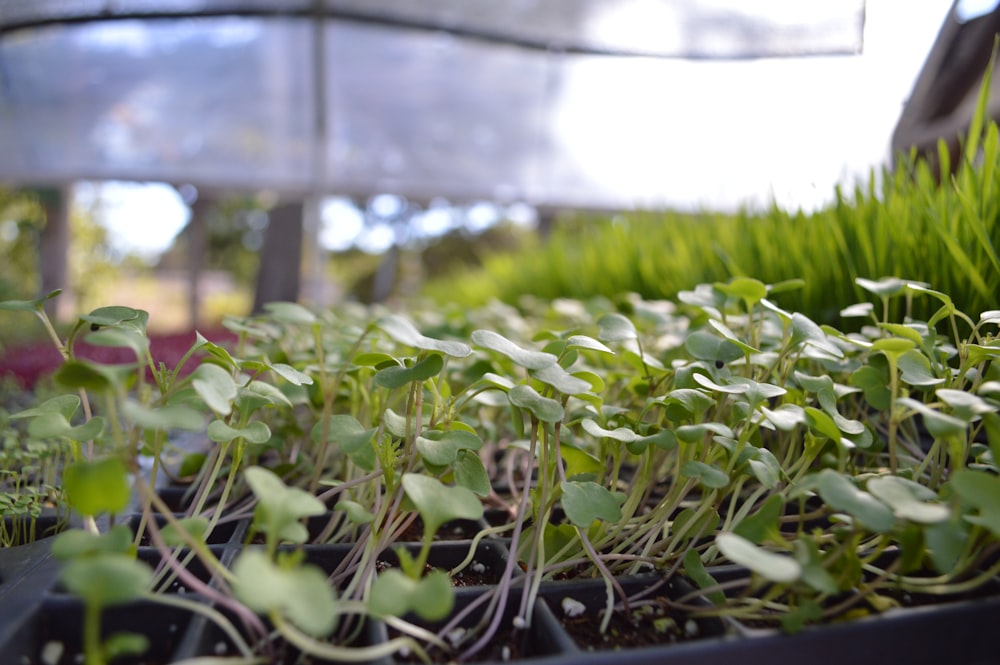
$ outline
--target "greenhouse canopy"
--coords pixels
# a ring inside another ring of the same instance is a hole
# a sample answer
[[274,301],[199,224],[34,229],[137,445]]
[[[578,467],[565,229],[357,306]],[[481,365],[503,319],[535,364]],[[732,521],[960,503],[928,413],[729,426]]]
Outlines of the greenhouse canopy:
[[865,16],[863,0],[369,0],[0,0],[0,182],[59,183],[87,179],[118,179],[183,183],[223,190],[265,188],[294,195],[343,195],[361,197],[387,191],[415,199],[521,201],[538,206],[612,208],[659,200],[663,183],[654,178],[610,182],[592,176],[596,160],[651,164],[670,158],[671,110],[691,102],[665,66],[675,60],[728,60],[860,53]]

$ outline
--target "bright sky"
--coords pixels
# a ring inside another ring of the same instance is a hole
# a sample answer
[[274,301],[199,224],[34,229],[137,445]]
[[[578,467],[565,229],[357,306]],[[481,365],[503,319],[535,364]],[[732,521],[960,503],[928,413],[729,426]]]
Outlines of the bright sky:
[[[592,141],[569,143],[582,163],[594,165],[587,177],[608,184],[648,177],[650,191],[670,182],[670,191],[660,203],[691,209],[701,207],[732,209],[744,204],[767,205],[772,199],[784,208],[814,209],[832,200],[836,183],[852,185],[886,162],[890,135],[917,75],[951,5],[952,0],[866,0],[865,53],[855,57],[819,57],[728,62],[675,62],[671,81],[662,94],[685,101],[671,104],[671,126],[685,129],[651,137],[646,129],[664,124],[655,105],[631,104],[609,95],[597,96],[570,81],[566,87],[566,104],[575,111],[567,119],[566,136],[580,136],[581,127],[568,124],[616,121],[616,132],[591,132]],[[153,255],[165,249],[187,221],[188,210],[174,190],[164,185],[105,183],[100,189],[105,208],[101,219],[121,241],[121,249]],[[323,208],[321,243],[329,249],[342,249],[355,244],[369,251],[383,250],[394,238],[390,227],[378,224],[365,229],[361,212],[342,199],[330,199]],[[413,221],[420,233],[438,234],[463,223],[443,201]],[[607,156],[621,150],[622,142],[653,143],[651,153],[669,156],[633,169]],[[499,211],[484,203],[473,208],[463,221],[484,227],[496,219]],[[999,0],[965,0],[964,10],[973,16],[993,8]],[[95,189],[85,184],[76,190],[80,204],[91,202]],[[506,213],[528,222],[532,214],[517,205]],[[608,80],[608,87],[588,85],[590,91],[614,89],[615,81]],[[724,151],[704,149],[706,145],[725,146]],[[399,205],[388,196],[379,205]],[[733,90],[742,102],[733,109]],[[635,80],[643,80],[642,66],[638,66]]]

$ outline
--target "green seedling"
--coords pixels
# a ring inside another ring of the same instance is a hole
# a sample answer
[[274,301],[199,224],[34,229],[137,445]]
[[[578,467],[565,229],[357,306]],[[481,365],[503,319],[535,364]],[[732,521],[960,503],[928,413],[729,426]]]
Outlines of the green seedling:
[[57,537],[53,544],[53,555],[66,563],[60,573],[60,581],[68,590],[84,602],[83,655],[85,665],[103,665],[120,656],[139,655],[148,650],[148,641],[142,634],[120,633],[101,641],[101,614],[105,608],[130,602],[143,596],[153,581],[153,571],[145,564],[136,560],[131,546],[131,535],[127,528],[119,526],[99,535],[78,531],[68,531]]

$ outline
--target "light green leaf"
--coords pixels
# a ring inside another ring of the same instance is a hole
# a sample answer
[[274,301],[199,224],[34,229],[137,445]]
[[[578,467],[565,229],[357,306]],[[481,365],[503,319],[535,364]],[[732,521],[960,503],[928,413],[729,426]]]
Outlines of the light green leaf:
[[349,500],[342,500],[336,503],[333,509],[343,511],[351,522],[358,524],[367,524],[374,521],[375,515],[367,510],[364,506],[357,502]]
[[641,439],[642,437],[630,429],[623,427],[616,428],[615,430],[608,430],[600,426],[592,419],[586,418],[581,421],[582,428],[589,434],[597,438],[607,438],[624,443],[629,443]]
[[733,342],[703,330],[698,330],[691,333],[685,338],[684,347],[695,359],[713,362],[730,362],[744,357],[744,353],[740,346]]
[[371,612],[378,617],[400,617],[411,611],[426,621],[438,621],[448,616],[454,606],[454,593],[450,579],[444,571],[434,570],[421,579],[412,579],[395,567],[380,573],[373,584],[368,603]]
[[524,349],[496,332],[485,330],[474,330],[471,335],[473,343],[483,348],[491,350],[507,357],[519,366],[534,370],[539,370],[556,364],[558,359],[555,355],[545,352]]
[[733,563],[744,566],[768,580],[780,583],[789,583],[799,580],[802,574],[802,567],[795,559],[761,548],[737,534],[729,532],[723,532],[716,535],[716,542],[721,553]]
[[566,340],[567,344],[567,348],[573,348],[597,351],[603,353],[614,355],[614,351],[599,341],[589,336],[577,334],[571,336]]
[[405,473],[402,479],[402,485],[407,496],[414,504],[424,523],[425,531],[433,533],[444,523],[456,519],[478,520],[483,516],[483,506],[479,498],[470,490],[464,487],[450,487],[433,477],[412,473]]
[[890,277],[884,277],[875,282],[871,280],[859,277],[855,279],[855,283],[862,288],[878,296],[887,297],[902,293],[907,283],[901,279]]
[[200,412],[183,404],[168,405],[151,408],[141,404],[131,399],[126,399],[122,406],[122,414],[133,423],[147,430],[170,430],[199,431],[205,426],[205,416]]
[[454,430],[444,431],[433,430],[425,432],[423,436],[418,436],[416,440],[416,447],[422,458],[429,464],[439,466],[451,465],[456,459],[460,450],[478,450],[483,446],[483,442],[478,435],[464,430]]
[[969,423],[952,415],[942,413],[919,401],[911,398],[898,398],[896,404],[911,409],[921,414],[924,423],[929,433],[936,438],[946,438],[956,436],[962,436],[966,433]]
[[734,383],[727,385],[721,385],[714,382],[708,377],[700,373],[694,373],[693,376],[694,381],[703,387],[710,390],[727,394],[741,394],[746,392],[751,387],[745,383]]
[[835,510],[846,512],[862,524],[875,532],[886,532],[892,529],[895,519],[891,509],[872,495],[858,488],[852,481],[831,469],[825,469],[817,476],[817,489],[823,501]]
[[[337,414],[330,417],[325,431],[329,443],[334,443],[344,454],[354,455],[371,448],[370,444],[377,428],[365,429],[354,417],[347,414]],[[322,419],[312,428],[311,439],[316,443],[322,443],[324,429]]]
[[316,322],[316,316],[308,309],[294,302],[289,302],[277,301],[265,303],[263,306],[273,320],[283,323],[301,325],[310,325]]
[[67,465],[63,475],[63,486],[68,504],[75,510],[83,515],[94,516],[103,513],[118,513],[128,506],[131,494],[131,489],[125,464],[117,457],[96,458],[92,461],[84,460]]
[[901,380],[906,383],[913,386],[929,386],[943,383],[946,379],[934,376],[928,358],[914,348],[899,357],[897,361]]
[[693,548],[686,551],[684,557],[684,574],[696,584],[701,590],[710,589],[714,590],[706,594],[709,601],[716,605],[723,605],[726,601],[726,597],[724,592],[718,588],[718,583],[707,570],[700,558],[699,552]]
[[26,409],[14,414],[10,415],[10,418],[15,419],[31,418],[37,416],[49,416],[53,414],[59,414],[63,416],[65,420],[69,421],[79,408],[81,404],[80,396],[67,394],[53,397],[34,407]]
[[599,328],[598,339],[604,342],[622,342],[632,340],[638,338],[638,334],[633,324],[629,319],[622,315],[617,313],[610,313],[602,316],[596,321]]
[[708,409],[716,405],[716,400],[701,390],[690,388],[679,388],[671,391],[666,395],[653,401],[668,407],[668,414],[672,407],[678,407],[685,412],[685,417],[693,417],[702,414]]
[[576,476],[592,474],[599,474],[603,468],[603,464],[598,458],[586,451],[565,442],[560,445],[560,454],[566,465],[566,477],[572,479]]
[[141,359],[149,347],[149,340],[146,335],[132,328],[126,327],[119,328],[104,328],[86,335],[86,341],[96,346],[127,348],[133,352],[137,358]]
[[66,564],[60,574],[60,579],[69,591],[88,603],[101,608],[125,603],[136,599],[141,596],[152,583],[153,573],[149,566],[126,554],[108,553],[101,554],[75,559]]
[[608,489],[591,481],[563,481],[560,485],[562,492],[562,504],[567,516],[574,525],[583,528],[587,528],[596,520],[615,522],[621,519],[621,511],[618,503]]
[[908,520],[921,524],[932,524],[946,520],[950,515],[949,507],[940,503],[931,503],[939,498],[932,490],[910,480],[896,476],[875,477],[868,481],[867,488],[871,494],[889,506],[897,518]]
[[203,363],[192,373],[192,385],[197,393],[216,414],[223,416],[228,415],[232,409],[232,403],[238,393],[238,388],[233,378],[227,371],[216,365],[209,363]]
[[733,331],[720,321],[715,319],[709,319],[708,324],[722,335],[727,340],[741,349],[745,353],[760,353],[758,349],[742,341]]
[[130,307],[122,306],[107,306],[93,310],[89,315],[82,315],[78,318],[84,322],[90,323],[94,326],[115,326],[142,320],[142,316],[145,312]]
[[188,546],[187,542],[182,535],[181,528],[196,541],[204,543],[208,531],[209,523],[207,519],[203,517],[181,517],[176,519],[180,528],[171,523],[166,524],[161,531],[161,536],[168,547]]
[[794,542],[794,554],[796,559],[802,567],[802,581],[820,593],[832,595],[840,591],[836,580],[832,574],[824,567],[818,546],[812,538],[801,538]]
[[322,570],[316,566],[307,564],[292,568],[280,567],[270,560],[264,551],[257,549],[244,549],[236,559],[233,565],[234,582],[233,591],[237,598],[255,611],[264,614],[274,611],[287,618],[293,624],[308,635],[319,638],[326,636],[336,627],[338,619],[337,604],[333,589]]
[[843,353],[840,349],[817,324],[803,314],[796,313],[792,314],[792,335],[791,339],[794,344],[807,344],[815,347],[838,358],[843,358]]
[[41,298],[33,300],[12,300],[0,301],[0,310],[13,311],[26,311],[35,312],[41,309],[44,304],[44,302],[57,296],[63,292],[60,288],[51,292],[47,295]]
[[807,418],[804,410],[801,406],[794,404],[783,404],[776,409],[772,410],[762,406],[760,408],[761,413],[777,428],[783,431],[792,431],[796,426],[807,423]]
[[274,371],[283,378],[294,385],[313,385],[313,379],[308,375],[287,364],[281,363],[275,363],[269,366]]
[[776,488],[781,479],[782,471],[780,463],[771,451],[765,448],[752,448],[752,457],[748,458],[748,463],[754,475],[762,485],[768,488]]
[[530,386],[522,384],[512,387],[508,393],[508,398],[514,406],[527,409],[539,420],[545,422],[558,422],[564,417],[564,411],[562,405],[556,400],[544,397],[539,394]]
[[589,392],[592,386],[588,381],[574,376],[570,374],[558,364],[553,364],[541,369],[532,371],[531,374],[538,380],[551,386],[564,395],[577,395]]
[[725,471],[713,465],[698,461],[691,460],[686,462],[681,466],[680,473],[683,477],[696,479],[703,485],[710,488],[717,489],[725,487],[729,484],[730,480]]
[[209,440],[219,443],[229,442],[241,437],[249,443],[260,445],[268,442],[271,437],[271,432],[267,425],[260,421],[249,422],[245,428],[234,428],[219,420],[215,420],[208,424],[207,433]]
[[952,476],[949,485],[957,495],[977,509],[978,514],[965,517],[968,522],[979,525],[987,529],[996,537],[1000,537],[1000,477],[978,470],[962,469],[955,472]]
[[749,307],[766,297],[767,293],[767,286],[762,282],[752,278],[739,276],[733,278],[727,283],[715,282],[713,287],[730,296],[744,301]]
[[253,380],[248,384],[238,389],[237,404],[248,410],[255,410],[262,406],[283,406],[294,409],[293,403],[277,386],[260,380]]
[[730,438],[735,438],[732,430],[727,426],[721,423],[709,422],[690,425],[684,425],[677,428],[675,432],[678,439],[687,443],[694,443],[703,440],[706,434],[710,432],[722,436]]
[[262,467],[253,466],[244,470],[244,478],[258,500],[255,512],[254,525],[271,539],[296,543],[303,543],[308,537],[308,532],[299,520],[304,517],[320,515],[326,512],[326,507],[320,500],[311,494],[297,487],[289,487],[273,472]]
[[837,442],[840,442],[842,438],[842,432],[837,426],[834,420],[826,413],[814,407],[808,406],[804,408],[806,420],[811,430],[815,433],[820,434]]
[[466,357],[472,353],[472,348],[461,342],[434,339],[421,334],[410,321],[400,315],[388,315],[380,320],[378,324],[380,328],[396,341],[402,344],[420,349],[439,352],[454,357]]
[[948,389],[941,388],[936,390],[936,395],[953,409],[955,416],[966,421],[971,421],[984,414],[994,412],[998,410],[997,406],[988,402],[977,395],[960,390]]

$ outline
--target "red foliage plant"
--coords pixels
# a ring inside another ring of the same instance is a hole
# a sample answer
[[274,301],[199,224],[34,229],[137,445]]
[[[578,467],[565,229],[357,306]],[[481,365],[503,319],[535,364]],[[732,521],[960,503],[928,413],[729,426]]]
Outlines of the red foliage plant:
[[[21,387],[30,391],[39,380],[55,371],[62,362],[61,355],[51,342],[47,340],[11,349],[0,357],[0,376],[13,377]],[[175,367],[197,338],[194,330],[160,335],[150,334],[150,351],[156,365],[163,363],[169,368]],[[134,356],[130,350],[122,348],[94,346],[81,341],[76,344],[75,355],[79,358],[88,359],[105,364],[122,364],[134,362]],[[237,338],[232,332],[221,329],[208,333],[202,332],[202,336],[219,345],[227,345]],[[197,366],[197,362],[189,361],[182,370],[182,374],[190,373]]]

